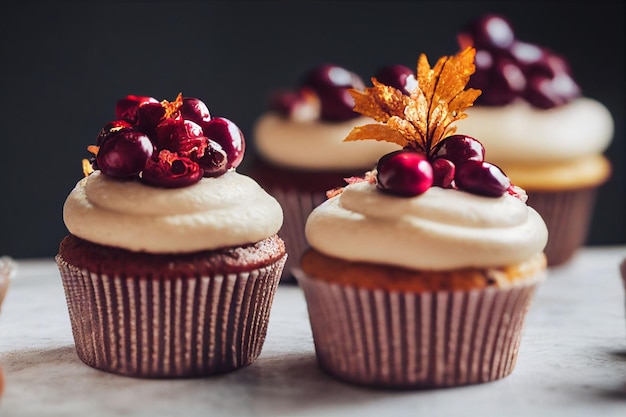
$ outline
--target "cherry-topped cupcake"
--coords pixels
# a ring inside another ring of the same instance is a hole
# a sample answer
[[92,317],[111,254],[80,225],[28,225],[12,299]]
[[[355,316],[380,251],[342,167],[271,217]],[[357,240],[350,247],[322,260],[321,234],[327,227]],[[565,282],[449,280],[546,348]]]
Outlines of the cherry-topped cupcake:
[[457,34],[460,49],[470,46],[476,47],[475,65],[476,70],[468,85],[483,92],[466,114],[470,116],[456,125],[465,133],[479,138],[488,151],[489,158],[507,172],[512,181],[527,190],[529,198],[528,203],[540,213],[546,222],[550,235],[546,250],[549,265],[559,265],[569,260],[586,240],[597,190],[609,177],[611,169],[609,161],[603,154],[613,138],[613,121],[610,113],[601,103],[584,95],[574,78],[572,69],[564,57],[544,46],[519,39],[509,21],[501,15],[486,14],[472,21]]
[[118,101],[115,111],[116,118],[104,124],[90,150],[95,156],[82,162],[85,175],[67,197],[63,211],[64,221],[70,233],[62,241],[56,258],[64,285],[77,353],[86,364],[105,371],[136,377],[191,377],[230,371],[251,364],[259,355],[264,341],[272,300],[287,256],[283,241],[276,235],[282,224],[281,206],[253,180],[235,171],[243,157],[245,142],[240,129],[229,119],[211,116],[205,104],[200,99],[179,95],[173,102],[140,96],[128,96]]
[[353,72],[333,64],[324,64],[315,67],[303,75],[297,86],[292,89],[274,92],[269,100],[267,111],[259,117],[254,127],[254,144],[258,157],[250,166],[249,173],[280,202],[285,212],[285,219],[280,234],[284,239],[290,255],[284,271],[283,282],[294,281],[290,272],[307,246],[303,231],[306,218],[312,209],[324,200],[326,190],[342,185],[345,178],[360,174],[374,164],[382,155],[398,148],[395,144],[374,141],[348,145],[342,141],[353,127],[374,121],[352,110],[355,102],[349,92],[352,88],[361,90],[365,87],[362,79]]
[[405,92],[402,80],[385,79],[385,84],[373,78],[373,86],[363,92],[354,90],[355,110],[379,122],[354,128],[345,140],[349,142],[367,139],[390,141],[402,147],[381,157],[373,170],[363,176],[349,179],[346,186],[329,191],[329,198],[309,215],[305,230],[310,249],[305,253],[296,276],[306,298],[318,362],[325,371],[341,380],[369,386],[406,389],[456,386],[494,381],[513,372],[525,319],[533,294],[545,275],[546,261],[543,251],[547,240],[547,229],[540,215],[525,203],[526,195],[499,167],[486,160],[488,153],[477,138],[456,133],[453,123],[466,117],[465,111],[481,92],[465,86],[474,70],[474,49],[469,47],[455,56],[443,57],[431,68],[425,55],[420,56],[417,68],[417,85]]

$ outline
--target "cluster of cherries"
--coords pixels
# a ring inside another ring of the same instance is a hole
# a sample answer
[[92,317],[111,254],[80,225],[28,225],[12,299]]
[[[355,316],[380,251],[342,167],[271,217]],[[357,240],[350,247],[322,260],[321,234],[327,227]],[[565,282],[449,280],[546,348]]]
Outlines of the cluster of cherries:
[[487,197],[498,197],[507,192],[512,194],[516,193],[509,179],[499,167],[484,160],[485,151],[481,143],[472,137],[464,135],[454,135],[443,139],[435,146],[429,155],[417,150],[406,148],[386,154],[378,160],[376,183],[379,189],[392,194],[408,197],[420,195],[433,186],[456,189]]
[[482,94],[477,98],[476,104],[497,106],[509,104],[516,99],[524,99],[534,107],[547,109],[564,104],[580,95],[580,88],[573,79],[571,69],[564,59],[546,48],[517,40],[511,25],[504,17],[494,14],[487,14],[471,22],[456,37],[462,50],[471,45],[476,48],[475,64],[476,70],[467,86],[482,90]]
[[94,169],[98,169],[107,176],[125,179],[137,179],[149,185],[167,188],[176,188],[194,184],[204,177],[218,177],[231,168],[236,168],[242,161],[245,149],[245,142],[243,134],[236,124],[224,117],[212,117],[205,103],[196,98],[180,96],[172,103],[158,101],[154,98],[145,96],[129,95],[115,103],[115,120],[106,123],[96,137],[96,157],[91,161]]
[[353,112],[354,100],[348,90],[353,89],[363,90],[365,86],[363,81],[357,74],[337,65],[324,64],[316,67],[306,73],[295,90],[278,91],[273,94],[269,102],[269,108],[289,118],[303,121],[319,119],[332,122],[344,121],[359,117],[359,113]]
[[[377,187],[383,191],[402,196],[415,196],[421,194],[432,186],[457,189],[483,196],[498,197],[506,192],[517,195],[509,179],[498,166],[484,161],[485,151],[483,146],[477,139],[464,135],[454,135],[445,138],[436,144],[434,148],[426,153],[409,147],[384,155],[377,163]],[[398,64],[385,66],[378,69],[374,77],[380,82],[393,87],[408,95],[416,88],[417,82],[411,68]]]

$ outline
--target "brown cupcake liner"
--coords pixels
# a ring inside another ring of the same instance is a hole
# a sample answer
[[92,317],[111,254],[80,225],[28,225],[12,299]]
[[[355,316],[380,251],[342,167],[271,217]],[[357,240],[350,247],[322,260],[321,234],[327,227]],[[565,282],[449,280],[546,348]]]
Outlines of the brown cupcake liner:
[[265,339],[272,302],[287,255],[271,265],[250,271],[223,275],[178,276],[174,277],[126,276],[109,276],[71,266],[58,255],[56,259],[62,278],[77,354],[83,362],[94,368],[126,376],[153,378],[199,377],[231,371],[250,364],[259,356]]
[[284,218],[282,226],[278,233],[285,243],[286,250],[289,255],[282,276],[281,282],[290,283],[297,283],[293,275],[293,270],[299,266],[299,262],[302,255],[309,247],[304,231],[306,222],[309,215],[313,210],[316,207],[326,200],[326,195],[322,192],[311,192],[292,189],[270,188],[267,190],[280,204],[283,208]]
[[565,263],[570,260],[578,249],[583,246],[586,240],[596,199],[597,187],[550,192],[544,191],[528,191],[528,205],[534,208],[542,217],[548,229],[548,240],[545,252],[549,266],[555,266]]
[[544,277],[544,273],[506,289],[489,288],[480,290],[415,293],[365,289],[335,284],[309,277],[301,271],[297,271],[296,276],[306,298],[316,354],[320,367],[336,378],[359,385],[399,389],[449,387],[493,381],[509,375],[515,367],[526,314],[536,289]]

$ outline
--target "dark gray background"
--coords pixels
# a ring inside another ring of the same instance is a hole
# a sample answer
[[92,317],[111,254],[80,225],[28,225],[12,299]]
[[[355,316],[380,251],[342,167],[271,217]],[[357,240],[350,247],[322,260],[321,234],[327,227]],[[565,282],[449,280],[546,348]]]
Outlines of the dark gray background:
[[[264,108],[271,90],[294,85],[305,70],[322,62],[337,63],[358,73],[367,80],[382,64],[399,63],[414,67],[419,54],[425,52],[431,60],[458,52],[455,34],[469,19],[486,12],[500,12],[510,19],[520,40],[542,44],[568,57],[584,94],[605,103],[616,121],[615,139],[607,153],[614,166],[614,176],[601,188],[588,245],[626,243],[625,209],[624,92],[624,6],[622,1],[552,2],[505,1],[321,2],[283,1],[151,2],[16,2],[2,10],[0,52],[2,78],[0,113],[3,119],[0,137],[1,148],[0,253],[20,258],[53,257],[66,230],[62,221],[62,205],[67,194],[81,177],[81,159],[88,156],[86,146],[93,143],[102,124],[112,119],[115,101],[128,94],[150,95],[158,99],[174,100],[178,92],[203,99],[214,115],[227,117],[237,122],[251,143],[251,127]],[[244,165],[255,155],[250,145]]]

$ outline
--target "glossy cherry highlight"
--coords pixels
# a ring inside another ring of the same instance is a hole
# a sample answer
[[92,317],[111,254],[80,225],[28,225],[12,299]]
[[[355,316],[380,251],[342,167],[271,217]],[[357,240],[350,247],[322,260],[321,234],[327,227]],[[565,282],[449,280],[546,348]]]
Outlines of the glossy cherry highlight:
[[410,197],[420,195],[433,185],[433,170],[430,163],[424,154],[418,152],[406,150],[400,150],[385,155],[380,159],[377,165],[377,187],[384,191],[397,195]]

